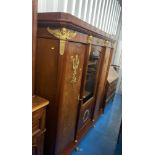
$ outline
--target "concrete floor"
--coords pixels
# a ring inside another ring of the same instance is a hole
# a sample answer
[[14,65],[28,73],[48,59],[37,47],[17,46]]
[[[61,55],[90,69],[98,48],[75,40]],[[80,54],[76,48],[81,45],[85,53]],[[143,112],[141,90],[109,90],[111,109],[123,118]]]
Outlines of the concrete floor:
[[122,153],[121,147],[122,147],[121,133],[120,131],[119,133],[122,115],[122,102],[121,95],[115,95],[114,100],[109,102],[106,107],[103,116],[102,114],[95,124],[96,126],[95,128],[91,128],[84,138],[83,138],[78,146],[80,149],[80,151],[73,151],[71,155],[121,155]]

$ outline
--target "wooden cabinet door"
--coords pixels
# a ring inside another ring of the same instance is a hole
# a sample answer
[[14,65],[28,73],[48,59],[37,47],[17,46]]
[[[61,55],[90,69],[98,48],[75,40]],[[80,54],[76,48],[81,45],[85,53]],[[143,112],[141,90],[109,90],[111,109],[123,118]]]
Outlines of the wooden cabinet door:
[[111,61],[112,51],[111,53],[111,48],[108,48],[108,46],[105,50],[105,48],[102,49],[105,54],[103,54],[102,58],[102,62],[101,67],[100,76],[98,84],[96,99],[96,102],[94,110],[94,117],[95,119],[97,115],[100,110],[101,106],[102,104],[103,106],[103,101],[105,90],[106,82],[109,69],[109,68]]
[[77,131],[78,133],[82,132],[82,128],[86,127],[92,119],[93,115],[93,110],[95,99],[97,84],[97,82],[99,77],[99,73],[101,61],[101,48],[100,46],[88,45],[92,47],[87,51],[86,60],[83,76],[83,80],[81,88],[81,93],[80,100],[82,101],[80,106],[80,110],[78,122]]
[[59,99],[58,116],[58,120],[56,148],[56,154],[58,154],[69,144],[74,141],[77,117],[79,102],[78,97],[80,93],[81,81],[84,62],[84,57],[86,50],[86,45],[79,43],[71,42],[67,42],[66,41],[64,54],[59,56],[59,78],[58,83],[60,83],[59,92],[60,92],[58,97]]
[[101,47],[92,45],[88,55],[88,57],[86,65],[87,65],[86,68],[86,73],[84,78],[83,91],[83,97],[82,95],[83,105],[85,102],[86,104],[88,100],[93,100],[95,97],[96,88],[97,84],[99,71],[100,65],[100,57]]

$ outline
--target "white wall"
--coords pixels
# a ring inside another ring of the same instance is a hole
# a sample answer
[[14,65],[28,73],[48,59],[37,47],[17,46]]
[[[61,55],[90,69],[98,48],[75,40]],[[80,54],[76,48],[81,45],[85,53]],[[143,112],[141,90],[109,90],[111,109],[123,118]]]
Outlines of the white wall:
[[116,38],[117,40],[115,44],[114,54],[113,55],[112,64],[119,66],[120,66],[119,77],[116,91],[117,93],[122,94],[122,16],[120,16],[119,22],[117,30]]

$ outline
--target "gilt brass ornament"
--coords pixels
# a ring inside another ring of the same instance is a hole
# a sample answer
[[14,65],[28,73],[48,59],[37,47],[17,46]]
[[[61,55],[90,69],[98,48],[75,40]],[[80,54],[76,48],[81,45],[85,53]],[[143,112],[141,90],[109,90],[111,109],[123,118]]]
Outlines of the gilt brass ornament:
[[59,51],[60,55],[63,55],[65,50],[65,46],[66,40],[74,38],[76,36],[76,32],[72,31],[69,30],[65,28],[57,29],[52,29],[48,27],[47,26],[47,31],[54,36],[59,39],[60,39],[60,47]]
[[51,34],[55,36],[57,38],[62,40],[66,40],[74,38],[76,36],[76,32],[72,31],[69,30],[65,28],[57,29],[52,29],[48,27],[47,26],[47,31]]
[[91,45],[93,38],[92,36],[88,36],[87,41],[89,45],[89,52],[88,50],[90,56],[91,50],[92,45],[91,47]]
[[111,46],[111,42],[107,41],[109,40],[104,40],[104,46]]
[[93,37],[92,36],[88,36],[87,41],[90,45],[91,44],[93,39]]
[[62,55],[64,54],[65,49],[65,45],[66,41],[64,40],[60,40],[60,45],[59,54]]
[[75,57],[71,56],[72,62],[72,67],[73,71],[72,76],[71,83],[73,83],[77,82],[77,71],[79,66],[80,60],[79,61],[79,57],[76,53]]

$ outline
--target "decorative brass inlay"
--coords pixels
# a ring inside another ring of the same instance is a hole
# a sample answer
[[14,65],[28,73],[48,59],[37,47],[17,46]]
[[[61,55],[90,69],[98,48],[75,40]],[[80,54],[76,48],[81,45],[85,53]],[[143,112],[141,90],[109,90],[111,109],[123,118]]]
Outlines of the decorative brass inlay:
[[71,31],[65,28],[57,29],[51,29],[48,27],[47,26],[47,31],[51,34],[55,36],[56,38],[60,39],[60,50],[59,51],[60,55],[63,55],[64,54],[65,46],[65,40],[71,39],[76,36],[76,32]]
[[66,41],[64,40],[60,40],[60,47],[59,51],[60,55],[63,55],[65,50],[65,45]]
[[92,42],[93,37],[92,36],[88,36],[87,41],[90,45]]
[[91,45],[93,37],[92,36],[88,36],[87,41],[89,44],[89,54],[90,56],[91,49]]
[[104,46],[111,46],[111,42],[107,41],[109,40],[104,40]]
[[65,40],[71,39],[76,36],[76,32],[71,31],[65,28],[57,29],[51,29],[48,27],[47,26],[47,31],[51,34],[55,36],[55,37],[60,39]]
[[90,56],[92,46],[93,45],[89,44],[89,54]]
[[76,53],[75,57],[71,56],[72,61],[72,65],[73,71],[71,83],[73,83],[77,82],[77,70],[79,66],[79,62],[80,63],[78,55]]

